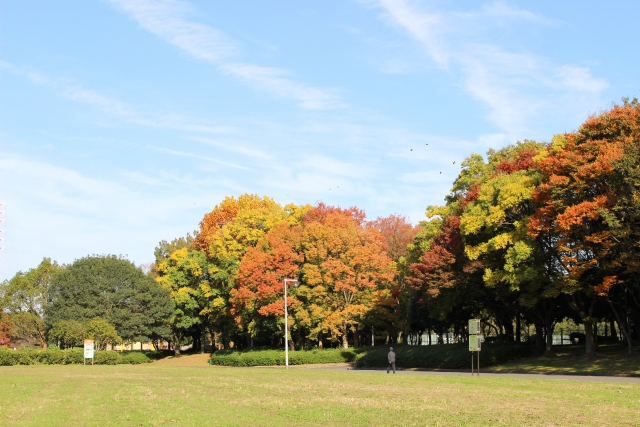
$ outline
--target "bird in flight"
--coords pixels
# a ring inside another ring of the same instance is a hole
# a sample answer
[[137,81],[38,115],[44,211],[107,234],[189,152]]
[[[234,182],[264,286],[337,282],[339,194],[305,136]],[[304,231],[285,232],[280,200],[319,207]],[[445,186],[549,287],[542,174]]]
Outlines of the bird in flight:
[[441,174],[442,174],[441,170],[440,173]]
[[413,149],[410,149],[410,151],[413,151]]
[[457,162],[453,161],[453,165],[454,164]]

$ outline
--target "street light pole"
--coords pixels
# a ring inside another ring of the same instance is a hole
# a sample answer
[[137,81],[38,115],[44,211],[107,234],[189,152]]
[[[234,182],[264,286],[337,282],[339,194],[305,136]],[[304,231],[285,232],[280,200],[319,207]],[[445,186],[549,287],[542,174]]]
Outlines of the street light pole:
[[285,341],[285,365],[287,370],[289,363],[288,348],[288,319],[287,296],[287,283],[290,282],[297,286],[298,282],[296,279],[290,279],[284,278],[284,304],[285,326],[285,335],[284,333]]

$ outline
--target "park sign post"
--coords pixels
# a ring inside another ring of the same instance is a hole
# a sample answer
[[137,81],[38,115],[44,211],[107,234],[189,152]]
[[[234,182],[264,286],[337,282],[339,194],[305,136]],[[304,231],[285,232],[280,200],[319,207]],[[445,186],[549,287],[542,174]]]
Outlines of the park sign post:
[[479,319],[470,319],[468,324],[469,340],[469,351],[473,352],[471,353],[471,372],[473,377],[474,371],[474,351],[477,355],[477,374],[479,377],[480,371],[480,362],[481,340],[481,327]]
[[91,363],[93,366],[94,362],[94,341],[92,340],[84,340],[84,351],[83,364],[86,365],[86,359],[91,359]]

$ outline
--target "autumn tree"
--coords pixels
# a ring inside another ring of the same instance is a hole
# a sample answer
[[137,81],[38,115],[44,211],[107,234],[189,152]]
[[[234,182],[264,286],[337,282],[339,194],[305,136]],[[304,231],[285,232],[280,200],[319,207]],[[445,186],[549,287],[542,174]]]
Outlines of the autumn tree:
[[407,285],[409,247],[412,243],[415,236],[420,230],[420,226],[414,226],[403,216],[393,214],[386,217],[379,217],[375,220],[366,223],[366,227],[374,229],[380,233],[385,251],[395,264],[397,274],[396,279],[389,283],[389,288],[374,290],[375,309],[368,317],[366,323],[370,324],[373,333],[373,328],[387,330],[387,334],[396,334],[400,330],[406,339],[410,329],[415,328],[417,334],[421,334],[420,327],[421,322],[415,317],[415,292],[413,288]]
[[[635,282],[632,273],[637,269],[637,246],[638,200],[637,163],[629,162],[637,153],[640,134],[640,107],[635,100],[589,118],[576,132],[556,136],[550,146],[550,155],[539,164],[547,178],[535,194],[541,205],[530,225],[531,233],[553,233],[557,241],[558,253],[557,262],[564,272],[561,289],[571,307],[579,316],[585,326],[587,357],[596,356],[593,325],[596,320],[594,312],[598,298],[609,298],[614,287]],[[624,328],[625,322],[618,313],[618,320]],[[612,303],[611,308],[617,313]]]
[[[280,324],[284,314],[284,278],[298,279],[300,272],[300,267],[304,259],[300,249],[300,235],[301,229],[299,225],[292,226],[286,222],[282,222],[270,230],[254,247],[250,247],[243,256],[235,288],[231,290],[232,311],[238,324],[243,324],[243,328],[254,338],[262,332],[273,336],[283,329]],[[300,305],[295,289],[289,289],[287,301],[290,313],[295,311]],[[290,329],[296,322],[296,316],[292,316],[289,325]],[[289,346],[294,349],[292,334],[289,330],[288,335],[291,339]],[[309,326],[307,321],[305,326]]]
[[227,197],[204,218],[200,225],[200,230],[195,241],[196,247],[203,248],[207,256],[209,281],[214,292],[210,293],[208,315],[215,319],[215,327],[223,333],[223,341],[228,341],[232,336],[249,338],[249,334],[242,324],[236,323],[231,312],[230,292],[235,287],[241,261],[246,251],[257,244],[263,236],[276,225],[283,222],[293,225],[300,222],[303,214],[309,208],[294,205],[280,206],[271,198],[245,194],[238,197]]
[[348,348],[348,333],[351,328],[357,328],[362,319],[372,308],[372,294],[374,290],[391,282],[395,275],[395,269],[392,261],[386,253],[382,237],[378,231],[363,227],[364,213],[356,209],[343,210],[320,204],[305,215],[301,240],[305,261],[302,271],[303,282],[309,289],[309,295],[313,296],[310,302],[310,310],[316,312],[317,318],[322,319],[318,326],[323,330],[327,330],[341,339],[344,348]]
[[203,312],[206,307],[208,293],[212,292],[207,278],[208,268],[206,257],[203,251],[191,250],[187,247],[183,247],[172,252],[155,267],[157,272],[156,280],[160,286],[168,291],[170,298],[173,303],[173,311],[168,318],[168,323],[171,328],[173,345],[175,355],[180,355],[180,349],[184,336],[196,330],[194,345],[200,342],[200,351],[204,353],[204,336],[206,329],[206,317]]

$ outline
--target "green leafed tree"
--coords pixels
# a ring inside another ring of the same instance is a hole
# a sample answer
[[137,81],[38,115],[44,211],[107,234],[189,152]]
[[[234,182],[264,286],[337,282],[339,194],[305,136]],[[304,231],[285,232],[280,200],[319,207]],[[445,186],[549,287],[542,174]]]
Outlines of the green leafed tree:
[[206,255],[203,251],[191,250],[187,247],[182,247],[169,255],[156,266],[157,275],[156,280],[158,284],[168,291],[173,304],[173,310],[168,319],[168,323],[171,328],[174,351],[176,355],[180,355],[180,348],[184,336],[192,332],[197,332],[196,337],[200,339],[201,350],[204,351],[204,342],[202,338],[205,332],[207,320],[204,312],[207,302],[207,294],[211,291],[208,280],[206,279],[207,267]]
[[76,320],[59,320],[49,329],[48,334],[49,341],[55,344],[62,349],[66,349],[81,346],[87,334],[85,326],[80,322]]
[[62,320],[76,320],[84,324],[97,317],[104,319],[114,327],[120,337],[126,342],[136,342],[155,340],[159,337],[170,337],[170,330],[165,324],[172,312],[172,303],[168,291],[164,289],[131,262],[121,257],[111,256],[90,256],[77,260],[55,276],[51,284],[49,295],[49,304],[46,309],[47,323],[52,326]]
[[106,350],[107,345],[113,345],[122,341],[121,337],[118,334],[114,326],[104,319],[97,317],[90,320],[84,325],[86,333],[85,335],[85,339],[90,339],[94,340],[95,347],[99,350]]
[[15,327],[15,331],[21,338],[33,343],[37,343],[43,348],[47,348],[46,329],[44,318],[49,300],[49,292],[52,279],[61,269],[56,262],[52,262],[49,258],[45,258],[37,267],[24,272],[19,272],[11,279],[2,283],[2,288],[1,292],[4,309],[12,314],[11,319]]

